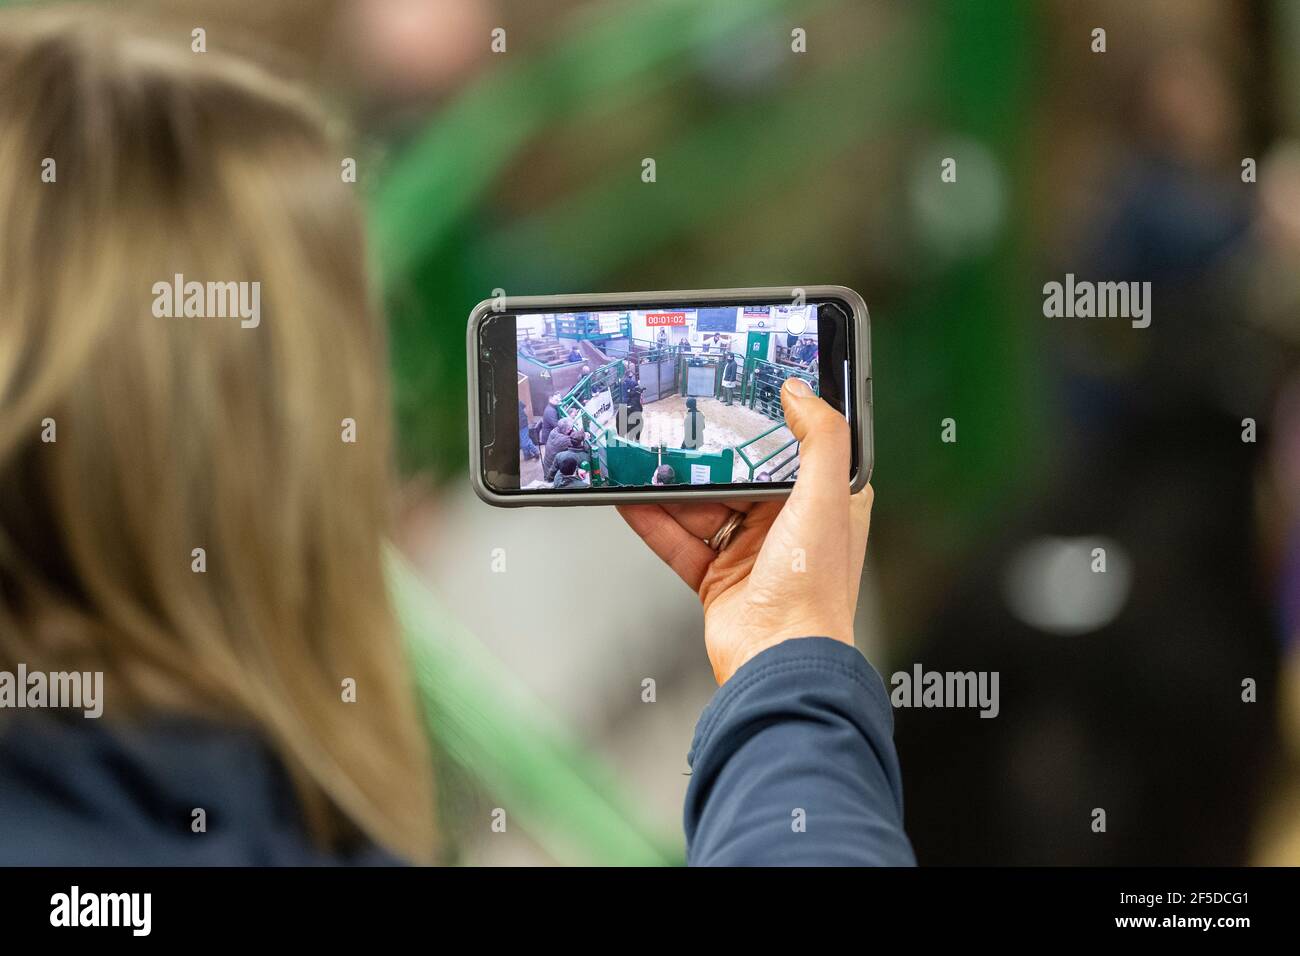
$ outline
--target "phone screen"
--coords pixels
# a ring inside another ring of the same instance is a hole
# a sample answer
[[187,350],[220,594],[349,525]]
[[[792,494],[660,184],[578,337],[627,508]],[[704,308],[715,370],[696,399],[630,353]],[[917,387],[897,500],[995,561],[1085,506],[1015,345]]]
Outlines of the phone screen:
[[[799,471],[799,445],[785,421],[779,393],[786,378],[799,377],[842,410],[847,386],[846,319],[841,307],[815,302],[803,304],[749,302],[735,305],[661,305],[602,311],[546,312],[518,311],[491,317],[491,338],[496,344],[497,407],[516,398],[499,379],[513,377],[517,392],[517,430],[508,438],[504,425],[495,431],[501,444],[510,443],[514,462],[502,461],[506,449],[496,448],[501,467],[492,474],[499,489],[529,493],[600,491],[604,489],[693,488],[793,482]],[[513,351],[513,376],[503,375],[506,350]],[[832,342],[834,355],[822,354]]]

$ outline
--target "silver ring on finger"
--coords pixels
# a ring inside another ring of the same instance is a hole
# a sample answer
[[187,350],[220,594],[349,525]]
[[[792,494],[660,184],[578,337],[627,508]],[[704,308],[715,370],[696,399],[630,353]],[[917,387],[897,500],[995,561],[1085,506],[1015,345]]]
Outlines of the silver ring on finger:
[[745,512],[733,511],[714,535],[705,542],[713,550],[719,552],[726,548],[734,534],[743,523],[745,518]]

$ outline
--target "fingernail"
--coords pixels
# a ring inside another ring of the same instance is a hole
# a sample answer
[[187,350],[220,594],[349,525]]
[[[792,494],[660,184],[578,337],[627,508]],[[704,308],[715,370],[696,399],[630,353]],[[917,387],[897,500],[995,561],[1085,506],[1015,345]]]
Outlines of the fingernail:
[[797,377],[793,377],[785,381],[791,393],[799,397],[808,397],[814,394],[806,381]]

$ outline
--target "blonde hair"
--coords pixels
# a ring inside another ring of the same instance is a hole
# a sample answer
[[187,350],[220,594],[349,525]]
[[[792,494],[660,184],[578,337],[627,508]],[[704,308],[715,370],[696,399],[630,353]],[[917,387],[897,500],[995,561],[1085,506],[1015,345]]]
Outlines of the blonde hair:
[[[285,764],[298,790],[309,832],[326,848],[344,851],[366,836],[411,861],[433,858],[433,775],[384,582],[382,548],[390,517],[390,445],[383,331],[367,283],[360,213],[322,119],[300,94],[251,65],[213,53],[193,54],[185,29],[164,37],[79,5],[65,10],[18,10],[0,14],[0,556],[0,661],[53,670],[103,670],[109,720],[181,711],[258,729]],[[155,285],[179,275],[187,281],[260,283],[262,319],[254,329],[234,318],[155,317]],[[344,441],[344,419],[355,421],[355,442]],[[343,700],[347,679],[355,682],[355,702]]]

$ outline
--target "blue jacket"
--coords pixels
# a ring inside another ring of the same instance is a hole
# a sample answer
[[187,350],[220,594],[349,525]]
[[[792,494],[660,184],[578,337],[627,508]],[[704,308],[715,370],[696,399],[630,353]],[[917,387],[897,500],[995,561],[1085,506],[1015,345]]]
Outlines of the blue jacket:
[[695,865],[915,865],[914,853],[903,829],[900,770],[892,738],[892,709],[882,680],[857,650],[830,638],[788,640],[753,657],[721,687],[700,718],[688,760],[693,770],[684,807],[688,863]]

